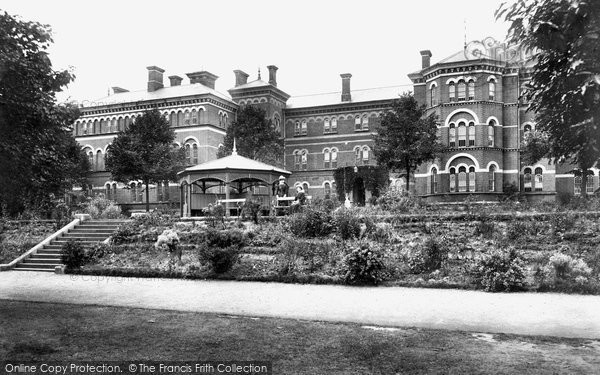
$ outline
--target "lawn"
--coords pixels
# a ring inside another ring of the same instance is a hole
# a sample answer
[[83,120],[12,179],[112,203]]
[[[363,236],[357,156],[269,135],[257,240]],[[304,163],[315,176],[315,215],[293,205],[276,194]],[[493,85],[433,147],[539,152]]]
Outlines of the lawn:
[[56,361],[76,360],[219,361],[273,361],[273,374],[423,374],[436,373],[475,374],[587,374],[600,372],[600,341],[443,331],[425,329],[368,327],[352,324],[340,324],[267,318],[255,318],[169,311],[8,301],[0,301],[0,360],[17,361],[39,360]]

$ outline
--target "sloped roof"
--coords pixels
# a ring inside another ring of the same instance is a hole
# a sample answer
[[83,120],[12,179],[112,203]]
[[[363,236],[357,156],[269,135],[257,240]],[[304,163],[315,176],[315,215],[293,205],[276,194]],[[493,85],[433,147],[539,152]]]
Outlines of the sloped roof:
[[270,86],[270,84],[260,79],[257,79],[257,80],[241,85],[238,86],[233,88],[232,90],[242,89],[251,88],[261,87],[266,86]]
[[132,91],[120,93],[116,93],[96,100],[93,106],[102,105],[106,105],[137,102],[172,98],[206,94],[212,94],[222,99],[229,101],[233,103],[231,98],[229,95],[210,88],[199,83],[192,84],[164,87],[152,92],[145,90]]
[[247,158],[238,154],[234,151],[231,155],[218,159],[213,160],[187,168],[178,174],[182,174],[186,172],[199,172],[229,169],[268,172],[274,172],[280,174],[286,174],[290,176],[291,172],[271,165]]
[[465,57],[465,53],[464,49],[461,49],[461,50],[437,62],[437,64],[448,63],[466,61],[468,60],[466,56]]
[[351,101],[343,102],[341,99],[341,91],[336,92],[317,94],[298,96],[292,96],[288,101],[286,107],[290,109],[317,106],[321,106],[352,103],[385,100],[398,99],[403,92],[409,90],[412,85],[400,85],[396,86],[392,86],[376,88],[353,90],[351,92]]

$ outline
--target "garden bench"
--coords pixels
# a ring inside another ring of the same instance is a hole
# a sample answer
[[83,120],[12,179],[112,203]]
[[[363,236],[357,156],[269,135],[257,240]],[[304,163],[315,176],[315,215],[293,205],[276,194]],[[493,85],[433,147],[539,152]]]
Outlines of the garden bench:
[[[289,214],[289,210],[291,206],[291,203],[288,203],[288,205],[281,205],[280,202],[291,202],[295,201],[295,197],[276,197],[275,204],[273,207],[275,210],[279,209],[283,209],[287,211]],[[311,204],[310,203],[312,199],[312,196],[306,196],[307,204]]]
[[238,217],[239,215],[242,207],[241,206],[246,202],[246,198],[240,198],[236,199],[221,199],[217,200],[216,204],[226,205],[226,203],[233,203],[237,205],[234,207],[229,207],[229,209],[231,209],[236,210]]

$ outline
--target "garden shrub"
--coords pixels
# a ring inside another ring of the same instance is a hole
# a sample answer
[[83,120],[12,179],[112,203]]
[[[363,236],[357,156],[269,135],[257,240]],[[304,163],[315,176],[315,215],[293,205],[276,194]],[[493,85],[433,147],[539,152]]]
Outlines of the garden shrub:
[[277,253],[277,259],[280,264],[279,275],[288,275],[295,274],[299,272],[313,273],[321,270],[327,265],[335,267],[336,261],[334,254],[335,250],[331,243],[311,240],[300,240],[286,239],[281,243]]
[[258,224],[259,216],[261,212],[261,204],[257,202],[253,201],[247,198],[241,209],[241,220],[252,220],[256,224]]
[[335,213],[335,218],[334,220],[336,232],[341,239],[346,240],[358,238],[361,232],[361,221],[359,217],[354,210],[350,209],[342,208]]
[[133,222],[129,222],[121,225],[119,227],[113,234],[111,237],[111,242],[116,245],[120,245],[121,244],[134,242],[139,240],[139,236],[141,232],[138,226]]
[[210,248],[222,248],[235,247],[240,248],[245,245],[245,240],[243,232],[237,229],[223,230],[216,230],[211,228],[207,228],[205,235],[205,245]]
[[228,246],[230,247],[220,248],[213,247],[204,249],[200,253],[200,260],[209,262],[214,272],[218,274],[222,274],[230,271],[233,267],[238,261],[240,257],[239,250],[239,246]]
[[525,236],[536,236],[544,232],[544,223],[536,220],[520,220],[516,219],[509,222],[508,221],[506,235],[507,239],[512,240],[517,240]]
[[540,278],[540,284],[542,289],[573,289],[573,283],[581,285],[587,284],[593,271],[584,260],[578,258],[574,258],[566,254],[560,253],[554,253],[550,258],[547,263],[540,271],[537,276]]
[[115,219],[123,217],[119,206],[115,204],[115,202],[104,197],[105,196],[101,194],[90,198],[83,204],[83,209],[84,213],[89,214],[92,218],[96,219],[100,218],[107,219]]
[[388,223],[376,223],[374,228],[368,232],[368,238],[376,242],[381,243],[386,243],[390,242],[393,237],[392,225]]
[[87,259],[85,251],[80,241],[74,240],[69,240],[61,247],[61,260],[63,264],[65,264],[67,268],[72,269],[78,269],[86,263]]
[[415,212],[424,207],[424,203],[420,198],[398,190],[396,189],[390,188],[382,195],[377,199],[376,204],[385,210],[400,213],[410,213]]
[[171,216],[163,214],[158,210],[153,210],[133,217],[133,225],[145,228],[164,226],[165,227],[173,225],[174,220]]
[[210,227],[214,228],[218,225],[222,226],[223,229],[225,229],[225,223],[224,218],[226,213],[224,205],[218,204],[208,204],[208,207],[205,209],[203,209],[203,213],[208,219],[208,223]]
[[303,210],[300,212],[290,215],[288,219],[290,230],[293,234],[299,237],[320,237],[329,235],[333,228],[333,221],[331,213],[327,212],[327,211],[310,206],[305,206]]
[[350,252],[344,257],[343,261],[344,281],[348,284],[371,284],[376,285],[383,281],[383,272],[385,268],[382,255],[379,249],[371,246],[367,243],[359,243],[350,248]]
[[165,250],[169,252],[172,256],[176,256],[181,262],[182,250],[178,245],[180,240],[178,234],[173,229],[168,229],[163,231],[161,235],[159,235],[156,242],[154,246],[158,250]]
[[443,239],[439,241],[432,237],[428,237],[425,242],[416,249],[416,251],[410,252],[407,257],[406,262],[411,272],[418,274],[420,273],[431,272],[440,269],[445,261],[448,259],[448,247],[443,244]]
[[550,220],[553,233],[556,234],[567,232],[573,229],[578,218],[577,213],[569,211],[558,213],[551,216]]
[[476,263],[473,270],[473,275],[479,284],[488,292],[514,291],[523,289],[525,281],[525,267],[523,257],[513,248],[510,249],[494,250],[480,258]]

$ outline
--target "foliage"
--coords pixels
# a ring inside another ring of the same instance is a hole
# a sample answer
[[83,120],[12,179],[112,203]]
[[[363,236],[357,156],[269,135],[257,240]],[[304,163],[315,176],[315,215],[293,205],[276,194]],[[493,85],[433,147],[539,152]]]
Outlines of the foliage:
[[434,271],[440,269],[445,261],[448,259],[448,247],[441,241],[437,240],[432,237],[428,237],[423,244],[420,245],[416,250],[409,253],[406,260],[408,266],[413,273],[421,273]]
[[90,215],[94,219],[100,218],[109,219],[116,219],[122,217],[120,207],[116,205],[114,201],[107,199],[101,194],[92,197],[88,197],[86,202],[83,203],[83,212]]
[[334,177],[337,195],[340,202],[345,202],[346,192],[353,191],[355,182],[359,179],[362,179],[365,189],[370,190],[373,196],[377,197],[384,188],[388,186],[389,173],[387,169],[379,166],[366,165],[368,166],[357,166],[355,171],[355,166],[340,167],[335,170],[333,175]]
[[174,255],[178,257],[179,260],[181,260],[181,254],[182,256],[181,250],[178,246],[180,240],[178,235],[175,231],[171,229],[166,229],[168,230],[163,231],[161,235],[157,239],[156,243],[154,245],[156,249],[165,250]]
[[239,252],[239,248],[235,246],[230,246],[232,247],[218,248],[215,247],[206,249],[200,253],[200,261],[208,261],[211,265],[214,272],[218,274],[222,274],[227,272],[231,270],[234,265],[238,262],[240,257]]
[[361,223],[360,219],[355,210],[347,209],[342,207],[335,212],[334,220],[335,230],[337,234],[342,240],[346,240],[358,238],[360,234],[361,230]]
[[87,259],[85,251],[82,245],[79,241],[73,240],[69,240],[61,247],[61,259],[62,263],[66,265],[66,267],[71,269],[75,269],[79,268],[85,264]]
[[297,213],[295,213],[289,216],[288,220],[290,231],[295,235],[301,237],[319,237],[326,236],[332,232],[333,228],[333,218],[330,212],[311,206],[305,206],[303,210]]
[[507,224],[506,237],[509,240],[517,240],[523,237],[527,237],[530,238],[538,235],[542,233],[544,229],[544,223],[536,220],[522,220],[516,219],[511,221]]
[[533,165],[550,153],[550,141],[547,133],[542,132],[538,130],[533,130],[524,134],[522,145],[522,162],[527,165]]
[[222,204],[218,204],[212,205],[214,204],[209,203],[207,208],[202,210],[204,214],[208,219],[208,223],[210,227],[215,228],[220,223],[224,230],[225,228],[225,220],[224,222],[225,214],[225,208]]
[[503,188],[504,200],[507,201],[518,201],[518,200],[520,196],[520,191],[517,185],[513,182],[506,182],[503,184]]
[[367,243],[362,242],[351,246],[348,254],[344,257],[343,262],[344,279],[347,284],[371,284],[376,285],[383,281],[383,271],[385,268],[381,251],[377,248]]
[[[536,113],[536,128],[548,135],[549,145],[547,156],[561,162],[569,160],[585,171],[600,160],[600,60],[597,55],[600,48],[600,2],[585,0],[532,0],[530,1],[516,1],[509,5],[505,3],[496,12],[497,19],[503,17],[511,23],[508,38],[511,43],[519,44],[536,54],[532,58],[533,66],[531,78],[524,94],[530,100],[529,109]],[[582,186],[585,186],[587,176],[583,176]]]
[[236,229],[224,230],[217,230],[209,228],[206,232],[205,237],[205,245],[210,248],[227,248],[231,247],[240,248],[245,245],[245,240],[244,235],[241,231]]
[[374,137],[374,151],[378,164],[386,167],[390,170],[400,170],[406,172],[407,190],[409,190],[410,174],[420,165],[435,158],[442,148],[437,136],[437,118],[435,114],[427,115],[425,105],[420,105],[411,93],[406,93],[392,103],[392,109],[382,116],[378,133]]
[[552,216],[550,220],[552,229],[554,234],[564,233],[573,229],[578,218],[578,214],[571,211],[567,211],[565,212],[556,213]]
[[525,283],[525,269],[524,261],[520,254],[513,248],[506,250],[493,250],[478,260],[475,265],[473,270],[473,274],[478,282],[486,291],[493,292],[523,290]]
[[50,26],[32,22],[26,22],[5,12],[0,14],[0,135],[0,208],[4,214],[15,216],[29,207],[43,207],[51,204],[51,195],[60,196],[74,184],[81,184],[85,179],[89,166],[88,160],[73,137],[71,126],[79,115],[77,107],[71,104],[57,105],[55,94],[72,81],[74,77],[69,71],[57,71],[52,69],[52,64],[48,56],[48,50],[52,42]]
[[279,267],[278,271],[279,275],[286,276],[304,273],[312,273],[323,270],[326,266],[332,267],[336,267],[335,246],[328,242],[317,241],[313,240],[299,240],[287,238],[280,243],[276,257]]
[[238,154],[254,160],[258,160],[273,165],[282,165],[281,155],[283,155],[283,140],[280,133],[274,127],[272,120],[267,119],[265,110],[256,106],[246,105],[237,112],[236,118],[227,129],[222,148],[220,148],[217,155],[219,158],[230,155],[233,149],[234,138]]
[[487,216],[482,215],[475,225],[475,235],[477,235],[487,237],[491,236],[494,232],[495,228],[495,224],[493,220],[492,220]]
[[400,213],[407,213],[416,211],[424,206],[424,204],[420,198],[408,193],[390,187],[385,193],[377,199],[377,205],[381,206],[384,210]]
[[165,180],[172,181],[176,179],[176,175],[185,165],[185,152],[183,148],[176,148],[172,147],[176,134],[167,121],[156,108],[146,112],[135,120],[131,125],[117,136],[108,147],[106,159],[106,168],[111,174],[114,180],[126,183],[132,180],[141,180],[146,186],[146,211],[149,211],[149,184],[161,182]]
[[259,217],[261,210],[261,204],[248,198],[244,203],[241,209],[241,216],[242,220],[251,219],[257,225],[259,221]]

